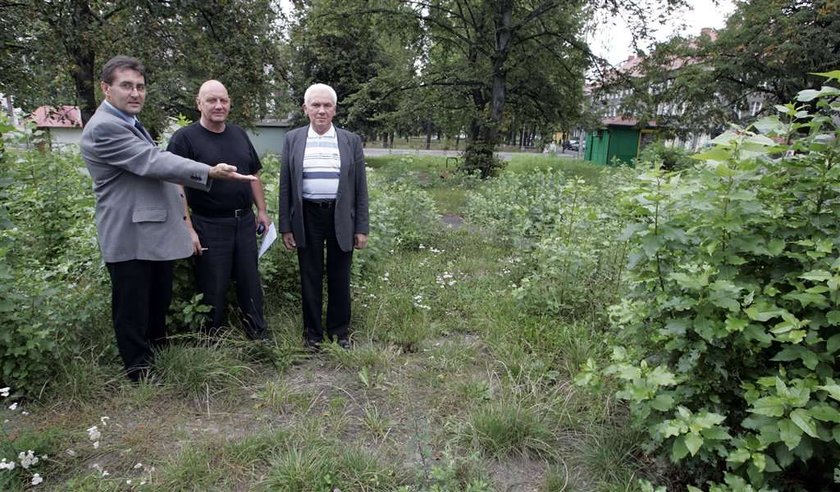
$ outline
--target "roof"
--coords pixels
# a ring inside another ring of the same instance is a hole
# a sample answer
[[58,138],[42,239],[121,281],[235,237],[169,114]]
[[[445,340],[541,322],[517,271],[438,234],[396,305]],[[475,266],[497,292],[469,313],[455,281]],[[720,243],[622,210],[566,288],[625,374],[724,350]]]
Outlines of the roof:
[[[601,119],[601,123],[606,126],[619,126],[634,127],[639,126],[639,120],[635,118],[610,117]],[[650,120],[642,126],[649,127],[656,127],[657,125],[656,120]]]
[[82,123],[81,114],[78,107],[66,105],[57,108],[50,106],[42,106],[38,108],[32,113],[30,117],[35,123],[37,127],[58,128],[82,128]]

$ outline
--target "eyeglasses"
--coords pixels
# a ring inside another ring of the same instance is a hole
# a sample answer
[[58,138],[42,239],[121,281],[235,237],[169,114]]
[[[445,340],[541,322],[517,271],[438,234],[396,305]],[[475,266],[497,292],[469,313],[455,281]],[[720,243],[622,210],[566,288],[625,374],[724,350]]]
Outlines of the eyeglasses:
[[146,90],[146,84],[133,84],[129,82],[122,82],[117,86],[122,90],[129,93],[135,90],[139,93],[144,93]]

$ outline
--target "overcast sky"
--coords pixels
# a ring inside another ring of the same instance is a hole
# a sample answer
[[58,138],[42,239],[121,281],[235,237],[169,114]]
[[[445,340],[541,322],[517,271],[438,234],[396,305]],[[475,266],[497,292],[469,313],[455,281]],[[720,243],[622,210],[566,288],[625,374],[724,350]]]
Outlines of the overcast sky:
[[[687,0],[690,8],[676,14],[671,21],[664,24],[650,24],[656,30],[656,40],[663,41],[677,34],[686,35],[698,35],[702,27],[723,28],[728,15],[735,9],[732,0],[718,0],[717,5],[711,0]],[[605,58],[614,65],[621,62],[634,52],[632,45],[632,38],[626,22],[620,18],[602,19],[596,23],[595,31],[589,38],[591,49],[597,54]],[[646,49],[650,47],[643,43],[642,47]]]

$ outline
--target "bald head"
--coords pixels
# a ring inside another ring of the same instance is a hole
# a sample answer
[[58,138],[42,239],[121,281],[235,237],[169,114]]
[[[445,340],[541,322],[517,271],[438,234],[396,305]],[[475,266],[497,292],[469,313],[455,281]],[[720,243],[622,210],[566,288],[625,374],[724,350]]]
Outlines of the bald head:
[[216,80],[208,80],[201,85],[196,101],[198,109],[201,113],[200,124],[205,128],[211,131],[218,132],[224,131],[225,127],[225,122],[230,110],[230,99],[227,90],[223,84]]

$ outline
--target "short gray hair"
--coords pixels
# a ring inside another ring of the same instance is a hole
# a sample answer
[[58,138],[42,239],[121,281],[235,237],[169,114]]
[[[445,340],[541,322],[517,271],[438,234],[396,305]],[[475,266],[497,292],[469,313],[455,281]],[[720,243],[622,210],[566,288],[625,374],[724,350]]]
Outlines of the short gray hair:
[[331,86],[321,83],[317,83],[308,87],[305,92],[304,97],[304,104],[309,105],[312,96],[314,92],[325,92],[329,94],[331,98],[334,105],[337,105],[337,95],[335,91]]

